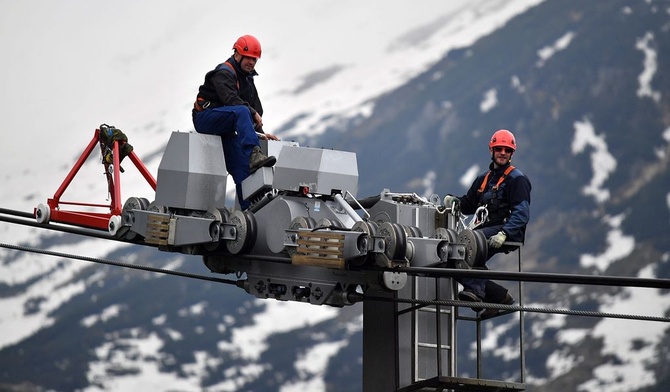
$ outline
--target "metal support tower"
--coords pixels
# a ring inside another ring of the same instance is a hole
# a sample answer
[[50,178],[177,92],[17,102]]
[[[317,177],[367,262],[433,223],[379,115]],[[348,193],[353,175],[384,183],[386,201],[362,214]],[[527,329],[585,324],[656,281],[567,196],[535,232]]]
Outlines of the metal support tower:
[[[525,390],[524,320],[522,312],[502,311],[490,320],[481,319],[480,313],[474,314],[467,308],[445,305],[439,302],[455,301],[458,285],[453,279],[427,276],[410,278],[404,289],[392,293],[379,290],[367,295],[381,300],[365,300],[363,307],[363,392],[456,391],[493,391],[508,392]],[[482,370],[483,360],[482,351],[482,325],[498,317],[509,317],[508,314],[519,315],[519,381],[504,381],[485,379]],[[475,324],[476,332],[476,378],[460,377],[457,364],[459,339],[457,332],[459,323]],[[517,296],[519,303],[523,307],[523,286],[519,281]],[[518,269],[522,272],[521,247],[518,247]],[[416,300],[421,303],[410,303],[394,301],[401,298]]]

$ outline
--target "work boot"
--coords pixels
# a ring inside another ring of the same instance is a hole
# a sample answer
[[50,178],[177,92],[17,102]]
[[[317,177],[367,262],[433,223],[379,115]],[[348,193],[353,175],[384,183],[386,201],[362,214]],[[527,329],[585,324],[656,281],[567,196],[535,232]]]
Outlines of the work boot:
[[[480,317],[483,319],[487,319],[498,315],[501,311],[501,309],[486,308],[481,314]],[[504,299],[499,303],[506,305],[510,305],[514,304],[515,300],[511,295],[509,292],[507,292]]]
[[250,172],[253,173],[257,170],[262,167],[269,167],[273,166],[276,162],[276,158],[273,156],[269,156],[269,157],[262,153],[260,146],[255,146],[252,151],[249,164]]
[[[483,302],[483,299],[479,296],[473,291],[469,289],[466,289],[458,293],[458,296],[459,300],[463,301],[474,302]],[[479,307],[471,307],[472,311],[479,312],[483,310],[483,308]]]

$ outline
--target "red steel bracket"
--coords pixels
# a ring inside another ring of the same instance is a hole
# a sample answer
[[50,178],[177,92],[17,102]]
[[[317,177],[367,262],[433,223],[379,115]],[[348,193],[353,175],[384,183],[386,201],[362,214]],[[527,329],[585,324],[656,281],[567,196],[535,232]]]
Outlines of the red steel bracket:
[[[105,172],[108,185],[108,191],[111,196],[110,204],[98,204],[79,202],[68,202],[59,200],[97,145],[100,146],[103,158],[105,154],[105,148],[100,138],[100,129],[96,129],[93,138],[66,177],[52,198],[48,199],[47,203],[49,211],[40,211],[39,207],[33,211],[38,221],[51,221],[96,229],[107,230],[109,221],[112,216],[121,215],[122,209],[119,152],[119,141],[113,141],[113,163],[104,162]],[[155,192],[156,189],[156,180],[136,154],[132,150],[128,157]],[[106,209],[102,212],[91,212],[73,211],[62,209],[63,204]],[[46,213],[46,217],[40,216]]]

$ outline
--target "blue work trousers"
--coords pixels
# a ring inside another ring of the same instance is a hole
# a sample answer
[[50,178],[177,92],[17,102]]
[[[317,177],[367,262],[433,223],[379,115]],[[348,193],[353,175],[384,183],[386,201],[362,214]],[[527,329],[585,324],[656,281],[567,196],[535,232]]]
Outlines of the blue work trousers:
[[250,175],[249,160],[253,148],[260,145],[258,137],[253,126],[253,122],[249,108],[243,105],[225,106],[207,109],[194,114],[193,119],[195,130],[199,133],[221,136],[226,167],[235,182],[237,197],[242,210],[246,210],[250,203],[244,200],[242,194],[242,181]]

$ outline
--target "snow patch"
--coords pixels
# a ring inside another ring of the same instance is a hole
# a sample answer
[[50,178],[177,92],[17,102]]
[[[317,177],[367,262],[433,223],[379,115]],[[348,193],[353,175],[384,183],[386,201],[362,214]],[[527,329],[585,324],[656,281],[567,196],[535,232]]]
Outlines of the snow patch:
[[490,89],[484,93],[483,101],[480,104],[480,112],[485,113],[496,107],[498,102],[497,97],[497,89]]
[[628,256],[633,252],[635,245],[635,238],[632,236],[626,236],[621,229],[621,224],[625,216],[621,214],[613,217],[607,216],[603,219],[611,228],[607,235],[606,239],[608,247],[603,253],[596,255],[585,254],[580,257],[580,265],[585,268],[595,267],[600,271],[605,271],[614,262]]
[[295,364],[295,366],[301,381],[286,384],[279,390],[282,392],[322,391],[326,391],[326,385],[323,377],[329,360],[348,344],[348,339],[336,342],[327,342],[316,345],[299,357]]
[[609,153],[604,134],[596,135],[593,125],[588,119],[584,118],[583,121],[577,121],[574,123],[575,133],[572,145],[572,153],[576,155],[585,151],[587,145],[593,149],[590,156],[592,169],[594,174],[589,185],[583,188],[584,195],[592,195],[599,204],[609,199],[610,193],[608,189],[603,188],[603,185],[610,175],[617,168],[617,163],[614,157]]
[[81,322],[82,325],[86,327],[90,327],[94,325],[99,322],[103,322],[103,323],[112,318],[118,317],[122,310],[125,310],[126,306],[117,304],[108,307],[103,310],[100,314],[96,315],[92,315],[84,318]]
[[[491,352],[494,356],[502,358],[505,361],[510,361],[520,357],[520,349],[518,340],[513,342],[507,341],[500,341],[500,338],[519,325],[517,319],[512,318],[507,323],[496,325],[489,323],[486,327],[486,332],[481,342],[481,346],[482,350]],[[472,350],[472,354],[476,355],[476,341],[471,344]]]
[[[315,324],[335,317],[338,313],[337,309],[323,306],[316,306],[295,302],[286,302],[264,301],[266,308],[264,312],[258,313],[253,317],[254,325],[235,329],[232,333],[231,341],[221,341],[218,346],[220,350],[234,353],[243,359],[258,360],[261,354],[267,347],[266,339],[271,335],[284,332]],[[310,311],[305,311],[308,306]],[[269,324],[273,328],[268,328]]]
[[194,377],[186,378],[180,377],[175,373],[164,373],[160,371],[160,353],[163,343],[155,333],[143,336],[138,329],[130,330],[129,337],[120,337],[113,334],[107,337],[109,341],[94,349],[98,360],[90,363],[87,377],[90,385],[82,391],[88,392],[117,391],[139,391],[162,390],[166,389],[184,391],[200,391],[199,380]]
[[567,48],[575,36],[575,32],[567,32],[553,43],[552,45],[544,47],[537,51],[539,58],[536,64],[537,67],[543,67],[546,63],[551,57],[558,52]]
[[652,80],[654,77],[658,68],[657,59],[657,52],[650,46],[654,39],[654,34],[648,31],[643,37],[638,39],[636,43],[635,48],[643,52],[644,56],[643,65],[643,69],[641,73],[638,77],[639,86],[637,92],[637,97],[651,97],[656,103],[660,102],[661,94],[659,91],[654,91],[651,85]]
[[511,77],[510,84],[513,89],[519,93],[523,93],[526,91],[525,86],[521,83],[520,78],[516,75],[515,75]]

